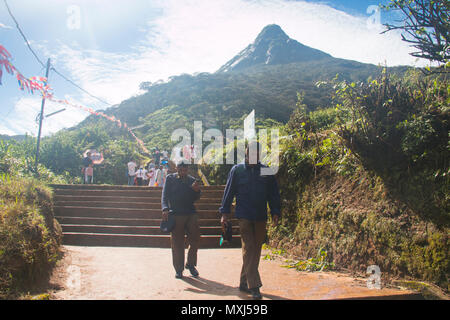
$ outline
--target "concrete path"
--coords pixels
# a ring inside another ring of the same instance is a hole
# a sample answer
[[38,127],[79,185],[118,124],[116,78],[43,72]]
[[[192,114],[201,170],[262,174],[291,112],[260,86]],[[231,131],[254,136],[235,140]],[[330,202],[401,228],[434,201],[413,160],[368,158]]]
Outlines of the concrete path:
[[[171,259],[171,249],[149,248],[97,247],[64,246],[65,257],[59,262],[50,282],[61,289],[50,293],[54,299],[75,300],[81,299],[92,300],[129,300],[228,300],[251,299],[248,295],[237,290],[242,260],[241,249],[204,249],[199,251],[198,268],[200,275],[197,279],[190,276],[189,270],[185,270],[184,279],[175,279]],[[364,298],[378,297],[391,299],[408,297],[413,292],[384,288],[380,290],[366,288],[366,279],[357,279],[341,273],[329,272],[308,273],[280,267],[283,261],[273,261],[261,260],[260,271],[263,284],[261,291],[264,299],[282,300]]]

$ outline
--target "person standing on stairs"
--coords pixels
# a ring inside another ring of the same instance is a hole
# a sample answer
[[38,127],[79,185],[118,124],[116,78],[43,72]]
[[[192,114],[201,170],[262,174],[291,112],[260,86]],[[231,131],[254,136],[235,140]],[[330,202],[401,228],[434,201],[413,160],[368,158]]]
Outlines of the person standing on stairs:
[[135,176],[136,174],[137,184],[139,186],[143,186],[147,184],[144,184],[144,181],[149,181],[145,178],[147,178],[147,171],[143,166],[139,166],[141,167],[137,170]]
[[128,179],[128,186],[132,186],[134,185],[134,181],[136,173],[136,169],[137,165],[133,160],[134,159],[130,159],[130,160],[127,164],[127,169],[128,175],[127,173]]
[[[266,236],[267,210],[267,204],[269,204],[273,224],[277,226],[281,211],[281,204],[279,190],[275,177],[272,175],[261,175],[261,168],[266,167],[259,162],[259,151],[260,147],[258,142],[252,141],[246,149],[245,159],[245,163],[235,165],[230,171],[224,192],[222,204],[218,211],[222,214],[221,222],[223,226],[230,219],[231,205],[235,196],[236,198],[235,216],[239,221],[239,225],[241,236],[243,260],[243,264],[240,277],[240,290],[251,294],[254,299],[261,299],[262,297],[259,289],[262,285],[260,275],[258,270],[262,246]],[[256,152],[251,158],[249,154]],[[250,159],[257,160],[250,163]]]
[[90,163],[88,167],[85,170],[85,184],[93,184],[93,163]]
[[[200,238],[200,230],[198,222],[198,216],[194,204],[200,197],[201,192],[199,183],[196,179],[188,174],[188,165],[182,162],[177,165],[177,172],[167,176],[166,181],[163,188],[161,201],[162,205],[162,219],[167,222],[169,214],[173,214],[175,221],[175,226],[171,233],[171,244],[173,265],[176,273],[175,277],[179,279],[183,278],[183,271],[185,268],[189,270],[192,276],[197,277],[199,274],[195,267],[197,264],[197,255]],[[187,235],[187,239],[189,246],[186,265],[184,264],[185,260],[185,234]]]
[[149,166],[148,173],[149,178],[149,182],[148,186],[154,187],[155,186],[156,178],[156,171],[153,163],[152,162]]
[[164,182],[166,178],[164,174],[165,174],[163,169],[164,169],[162,165],[160,165],[157,169],[155,173],[156,184],[158,187],[162,187],[164,186]]
[[87,184],[87,176],[86,171],[90,171],[88,169],[90,165],[93,165],[93,161],[91,157],[91,152],[87,152],[86,157],[84,157],[82,163],[83,163],[83,167],[82,171],[83,175],[83,184]]

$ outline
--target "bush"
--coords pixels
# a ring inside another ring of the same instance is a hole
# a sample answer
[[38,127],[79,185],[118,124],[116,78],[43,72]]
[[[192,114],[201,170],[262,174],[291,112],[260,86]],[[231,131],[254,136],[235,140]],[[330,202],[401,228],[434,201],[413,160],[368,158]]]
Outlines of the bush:
[[52,193],[49,188],[37,180],[26,178],[4,176],[0,178],[1,183],[0,188],[0,298],[11,298],[30,287],[43,277],[47,276],[58,257],[58,251],[62,236],[60,228],[53,215]]
[[38,162],[37,171],[35,173],[35,160],[33,156],[35,152],[35,139],[31,137],[25,137],[24,141],[18,142],[14,140],[9,141],[1,140],[0,138],[0,176],[4,177],[9,176],[27,178],[32,178],[38,176],[43,181],[50,183],[60,184],[61,183],[66,183],[72,180],[68,172],[63,172],[59,175],[56,174],[43,165]]
[[442,227],[448,227],[450,223],[448,195],[450,156],[449,134],[450,130],[450,86],[447,78],[443,77],[425,78],[416,73],[412,72],[403,79],[398,79],[385,73],[379,78],[368,83],[360,83],[334,82],[336,107],[345,115],[345,120],[340,120],[339,133],[345,144],[360,160],[366,168],[382,178],[392,193],[406,203],[418,214]]
[[310,112],[299,97],[299,102],[286,127],[293,139],[284,145],[281,156],[281,165],[278,176],[283,202],[282,225],[269,230],[272,244],[282,246],[304,259],[312,256],[320,248],[326,248],[329,258],[338,266],[364,274],[368,265],[377,264],[385,275],[407,277],[431,281],[448,291],[448,273],[450,261],[448,253],[449,199],[448,195],[450,147],[448,140],[449,124],[450,87],[446,78],[424,78],[414,72],[403,79],[398,79],[385,74],[380,78],[366,83],[350,83],[335,80],[332,84],[336,92],[334,107]]

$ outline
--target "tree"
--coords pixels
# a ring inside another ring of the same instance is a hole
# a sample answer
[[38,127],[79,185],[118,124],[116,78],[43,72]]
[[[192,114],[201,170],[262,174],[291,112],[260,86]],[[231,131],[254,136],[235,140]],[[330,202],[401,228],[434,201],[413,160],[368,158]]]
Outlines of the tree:
[[400,21],[396,21],[400,24],[385,24],[386,29],[383,33],[395,30],[403,30],[402,40],[411,44],[411,46],[419,50],[415,52],[411,53],[412,56],[429,60],[431,62],[438,62],[441,67],[437,69],[441,72],[448,72],[450,52],[450,27],[449,20],[450,2],[447,0],[391,0],[390,4],[380,6],[385,10],[401,11],[404,17]]

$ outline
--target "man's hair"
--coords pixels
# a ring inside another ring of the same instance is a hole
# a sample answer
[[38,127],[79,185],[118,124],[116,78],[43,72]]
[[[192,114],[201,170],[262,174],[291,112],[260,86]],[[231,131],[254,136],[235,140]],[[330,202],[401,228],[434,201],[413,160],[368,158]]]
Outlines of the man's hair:
[[188,164],[183,161],[181,161],[177,163],[176,166],[179,167],[188,167]]

